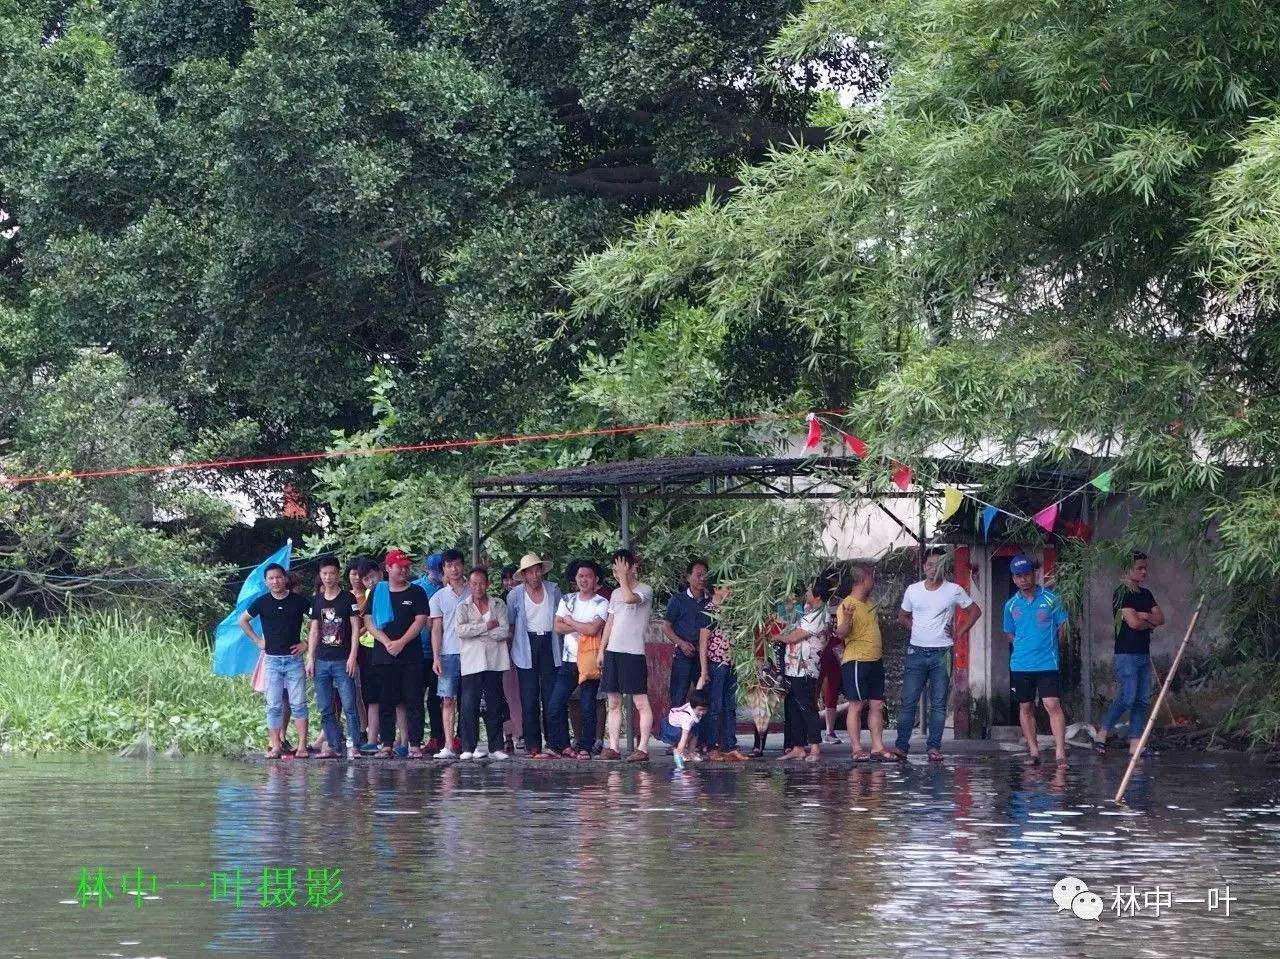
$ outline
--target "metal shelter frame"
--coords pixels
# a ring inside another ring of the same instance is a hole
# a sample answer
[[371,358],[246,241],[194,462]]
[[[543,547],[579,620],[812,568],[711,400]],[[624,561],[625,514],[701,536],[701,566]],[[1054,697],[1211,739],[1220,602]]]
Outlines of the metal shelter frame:
[[[914,490],[876,489],[871,482],[854,479],[863,461],[853,457],[815,456],[800,458],[705,455],[615,462],[479,479],[471,482],[471,551],[473,564],[480,565],[483,544],[529,502],[541,500],[578,499],[617,504],[620,544],[629,549],[682,503],[712,500],[828,500],[850,495],[873,503],[921,546],[926,545],[926,512],[923,502],[944,483],[960,486],[979,484],[999,470],[998,466],[955,459],[930,459],[930,475],[913,479]],[[1082,478],[1054,470],[1027,470],[1019,485],[1029,489],[1064,492],[1084,485]],[[952,695],[968,702],[968,632],[956,637]],[[668,504],[634,536],[631,526],[631,504],[656,501]],[[918,528],[914,530],[883,501],[911,499],[918,501]],[[481,507],[485,502],[510,504],[489,529],[482,529]],[[968,708],[957,712],[956,735],[969,734]],[[628,744],[633,745],[630,701],[627,696]],[[969,568],[965,561],[962,586],[969,588]],[[926,549],[919,549],[919,562],[923,564]],[[927,722],[927,710],[922,710],[921,723]],[[1087,517],[1089,493],[1085,491],[1085,509]]]
[[[883,491],[853,479],[862,461],[853,457],[816,456],[800,458],[739,456],[690,456],[615,462],[473,480],[471,484],[471,539],[473,563],[479,564],[484,543],[529,502],[538,500],[575,499],[617,503],[621,543],[628,548],[644,537],[680,503],[693,501],[770,499],[793,500],[836,499],[849,494],[872,502],[920,544],[924,542],[924,513],[921,509],[919,529],[913,530],[882,501],[908,499],[922,501],[936,492],[913,480],[917,488],[906,492],[891,486]],[[930,483],[964,485],[980,483],[999,468],[955,459],[932,459]],[[1054,471],[1029,471],[1022,485],[1064,491],[1080,484],[1079,478]],[[631,527],[631,504],[658,501],[670,504],[634,536]],[[483,503],[510,503],[504,513],[486,530],[481,527]]]

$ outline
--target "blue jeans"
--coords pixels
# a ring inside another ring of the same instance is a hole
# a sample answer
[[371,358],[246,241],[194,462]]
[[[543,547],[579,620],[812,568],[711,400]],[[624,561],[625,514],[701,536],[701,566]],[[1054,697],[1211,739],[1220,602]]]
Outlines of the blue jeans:
[[283,725],[283,702],[286,690],[292,716],[296,720],[307,720],[308,714],[305,685],[305,666],[302,656],[284,655],[265,655],[266,694],[266,719],[269,730],[280,730]]
[[361,739],[359,718],[356,706],[355,680],[346,672],[346,659],[331,660],[315,659],[313,682],[315,695],[320,711],[325,736],[330,750],[340,751],[344,743],[333,706],[333,697],[335,688],[340,698],[350,741],[358,745]]
[[1130,713],[1129,732],[1130,738],[1139,737],[1146,724],[1151,689],[1151,661],[1148,654],[1123,654],[1117,653],[1114,657],[1114,668],[1119,690],[1117,697],[1108,709],[1103,722],[1103,729],[1113,730],[1127,709]]
[[522,714],[522,729],[526,750],[530,752],[541,751],[543,743],[543,722],[547,722],[547,732],[548,746],[554,735],[550,729],[550,703],[556,679],[552,645],[552,634],[529,633],[531,661],[531,667],[527,669],[517,668]]
[[574,690],[578,688],[578,663],[565,661],[556,673],[555,682],[547,705],[546,718],[549,750],[559,753],[568,748],[570,739],[568,705]]
[[941,749],[950,684],[949,654],[951,647],[929,648],[908,645],[904,674],[901,706],[898,720],[896,746],[900,750],[907,752],[916,717],[918,703],[927,685],[929,696],[930,710],[927,749]]
[[732,664],[724,663],[710,664],[709,707],[704,722],[709,728],[707,743],[708,748],[729,751],[737,748],[736,719],[736,695],[737,687],[736,672]]
[[[697,659],[685,656],[677,650],[673,656],[670,674],[669,691],[669,707],[674,708],[685,704],[688,700],[688,690],[700,673],[700,665]],[[659,738],[673,745],[679,742],[681,730],[670,725],[664,715],[659,726]],[[705,716],[694,728],[700,746],[705,745],[710,734],[710,726]]]

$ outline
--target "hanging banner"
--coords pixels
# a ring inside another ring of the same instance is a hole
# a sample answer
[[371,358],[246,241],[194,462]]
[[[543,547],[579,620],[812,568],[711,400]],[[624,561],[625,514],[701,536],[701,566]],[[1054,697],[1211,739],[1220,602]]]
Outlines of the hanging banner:
[[947,520],[958,511],[963,501],[963,495],[955,486],[946,486],[943,491],[943,507],[941,521],[945,522]]
[[989,539],[989,532],[991,525],[999,511],[995,506],[987,506],[982,510],[981,519],[984,542]]
[[1108,470],[1094,478],[1089,483],[1100,491],[1109,492],[1112,490],[1112,471]]
[[1033,521],[1044,530],[1047,532],[1052,532],[1058,515],[1059,507],[1059,503],[1053,503],[1036,513],[1033,517]]
[[913,469],[909,466],[901,465],[892,473],[892,481],[900,490],[905,492],[911,484],[913,475]]
[[818,448],[821,442],[822,436],[821,424],[816,415],[812,412],[807,414],[808,432],[804,448],[807,450],[813,450]]
[[854,454],[860,458],[865,458],[868,451],[866,444],[860,439],[854,435],[841,431],[841,436],[845,444]]

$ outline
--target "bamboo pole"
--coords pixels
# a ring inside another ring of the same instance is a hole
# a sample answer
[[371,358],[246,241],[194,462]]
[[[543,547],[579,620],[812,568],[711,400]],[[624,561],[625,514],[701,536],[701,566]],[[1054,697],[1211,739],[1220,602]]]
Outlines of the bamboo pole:
[[1186,632],[1160,690],[1155,703],[1151,709],[1144,729],[1136,750],[1132,753],[1130,761],[1113,801],[1120,804],[1137,762],[1141,755],[1155,722],[1156,716],[1176,672],[1183,654],[1201,613],[1205,601],[1202,596],[1188,625]]

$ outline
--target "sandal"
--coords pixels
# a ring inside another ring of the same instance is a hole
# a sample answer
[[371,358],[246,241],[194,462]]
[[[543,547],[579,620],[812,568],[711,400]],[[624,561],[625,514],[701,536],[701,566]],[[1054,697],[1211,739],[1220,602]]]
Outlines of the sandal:
[[885,749],[871,753],[871,759],[876,762],[883,763],[894,763],[904,760],[905,756],[901,758],[893,750]]
[[559,754],[562,758],[571,759],[578,759],[578,754],[573,749],[572,747],[566,747]]
[[1092,748],[1094,752],[1100,755],[1106,755],[1108,750],[1107,746],[1105,741],[1094,738],[1092,741]]
[[592,757],[590,752],[584,749],[580,749],[572,756],[577,760],[590,760]]
[[410,747],[407,754],[407,758],[412,759],[423,759],[423,749],[420,747]]
[[637,749],[627,757],[626,762],[631,763],[643,763],[649,761],[649,754],[643,750]]
[[314,755],[314,759],[321,760],[336,759],[341,758],[339,754],[328,749],[326,749]]
[[382,759],[388,759],[393,758],[394,753],[392,747],[386,746],[380,746],[375,754],[375,758]]
[[820,754],[816,750],[806,755],[804,761],[808,763],[817,763],[820,759]]
[[1041,765],[1042,761],[1040,756],[1037,752],[1036,754],[1031,754],[1023,758],[1022,764],[1027,767],[1037,767]]
[[609,747],[605,747],[599,755],[600,760],[615,761],[619,760],[622,758],[619,752]]
[[871,759],[871,753],[860,750],[852,753],[852,760],[856,763],[869,762]]
[[758,759],[763,758],[764,752],[762,748],[754,747],[750,753],[750,757],[754,759]]
[[283,752],[279,749],[270,749],[264,754],[264,758],[270,760],[278,760],[282,758]]
[[927,755],[928,761],[933,762],[942,762],[944,759],[943,755],[940,749],[929,749]]

